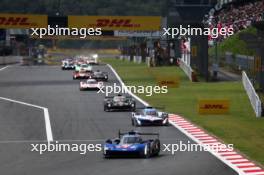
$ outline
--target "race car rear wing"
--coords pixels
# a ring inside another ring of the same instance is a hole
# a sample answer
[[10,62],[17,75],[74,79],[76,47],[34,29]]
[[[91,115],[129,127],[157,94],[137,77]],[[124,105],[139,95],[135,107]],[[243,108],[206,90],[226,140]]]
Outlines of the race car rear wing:
[[146,106],[144,107],[138,107],[135,109],[159,109],[164,110],[165,108],[165,106]]
[[140,113],[141,110],[146,109],[157,109],[158,110],[165,111],[165,106],[163,107],[156,107],[148,106],[146,107],[138,107],[135,109],[136,113]]
[[159,133],[146,133],[134,131],[133,130],[128,132],[122,133],[119,129],[118,136],[120,139],[121,137],[121,136],[126,134],[133,135],[137,135],[135,134],[140,135],[145,136],[143,135],[150,136],[157,136],[159,139]]

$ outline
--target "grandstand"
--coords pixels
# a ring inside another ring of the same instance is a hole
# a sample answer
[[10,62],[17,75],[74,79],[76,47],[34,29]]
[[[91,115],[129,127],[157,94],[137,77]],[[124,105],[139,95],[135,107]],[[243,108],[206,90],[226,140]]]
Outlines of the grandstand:
[[212,62],[216,64],[220,64],[220,67],[224,69],[229,72],[240,74],[241,70],[245,70],[252,80],[254,85],[256,83],[263,84],[263,82],[258,78],[262,76],[262,71],[258,71],[259,61],[263,57],[263,53],[259,52],[263,48],[261,44],[263,37],[263,31],[261,31],[259,27],[256,27],[256,24],[263,26],[263,22],[261,25],[261,21],[263,21],[264,5],[264,0],[236,0],[228,3],[224,3],[220,5],[218,9],[208,15],[205,23],[207,26],[221,28],[233,28],[235,35],[227,39],[228,36],[222,36],[217,39],[217,44],[214,39],[209,38],[209,42],[210,46],[214,46],[209,49],[209,58]]
[[227,4],[223,5],[221,9],[210,16],[209,17],[207,21],[207,24],[211,26],[218,27],[232,27],[234,30],[234,32],[237,32],[247,28],[253,24],[251,23],[257,22],[263,20],[264,4],[264,0],[251,0],[247,1],[243,0],[238,0]]

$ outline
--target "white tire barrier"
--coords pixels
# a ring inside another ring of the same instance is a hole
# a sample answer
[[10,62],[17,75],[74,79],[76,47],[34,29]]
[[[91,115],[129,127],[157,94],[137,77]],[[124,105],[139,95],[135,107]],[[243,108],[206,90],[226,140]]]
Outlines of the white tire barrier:
[[136,63],[140,64],[142,61],[142,56],[134,56],[133,58],[133,62]]
[[151,64],[150,65],[151,57],[147,56],[149,57],[146,57],[146,63],[149,68]]
[[126,55],[125,58],[125,60],[130,61],[130,56]]

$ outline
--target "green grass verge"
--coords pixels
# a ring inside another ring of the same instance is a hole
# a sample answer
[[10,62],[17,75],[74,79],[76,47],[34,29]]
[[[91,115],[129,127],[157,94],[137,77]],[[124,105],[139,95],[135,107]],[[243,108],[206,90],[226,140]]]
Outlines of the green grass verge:
[[[148,97],[141,94],[137,94],[142,98],[154,106],[160,106],[160,104],[165,105],[166,111],[181,115],[200,126],[227,143],[234,144],[235,148],[242,152],[252,159],[257,161],[264,165],[264,118],[256,118],[247,96],[241,82],[227,82],[207,83],[203,82],[193,83],[189,81],[189,80],[180,68],[174,67],[163,67],[149,68],[144,64],[139,64],[122,61],[115,59],[104,59],[103,62],[111,64],[127,85],[156,85],[155,78],[156,75],[177,75],[180,79],[180,86],[177,88],[171,88],[167,94],[153,94],[153,96]],[[230,110],[229,114],[221,115],[198,115],[197,108],[198,99],[224,99],[230,99]]]

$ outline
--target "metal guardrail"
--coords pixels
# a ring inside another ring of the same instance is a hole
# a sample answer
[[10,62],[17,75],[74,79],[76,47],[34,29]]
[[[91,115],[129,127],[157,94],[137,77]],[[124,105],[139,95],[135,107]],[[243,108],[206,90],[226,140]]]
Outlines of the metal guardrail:
[[225,55],[225,64],[233,67],[238,70],[241,70],[252,71],[252,70],[254,67],[254,57],[252,56],[242,55],[236,54],[238,55],[232,55],[234,54],[230,52],[226,52]]
[[236,65],[238,65],[239,70],[250,70],[254,65],[254,57],[252,56],[240,55],[236,55]]
[[180,67],[185,73],[191,81],[195,81],[193,79],[193,75],[194,73],[191,67],[186,64],[185,62],[180,59],[179,60],[179,65]]
[[244,87],[246,91],[252,106],[255,112],[256,116],[257,117],[261,117],[262,113],[262,110],[261,101],[254,88],[245,71],[242,71],[242,82]]

